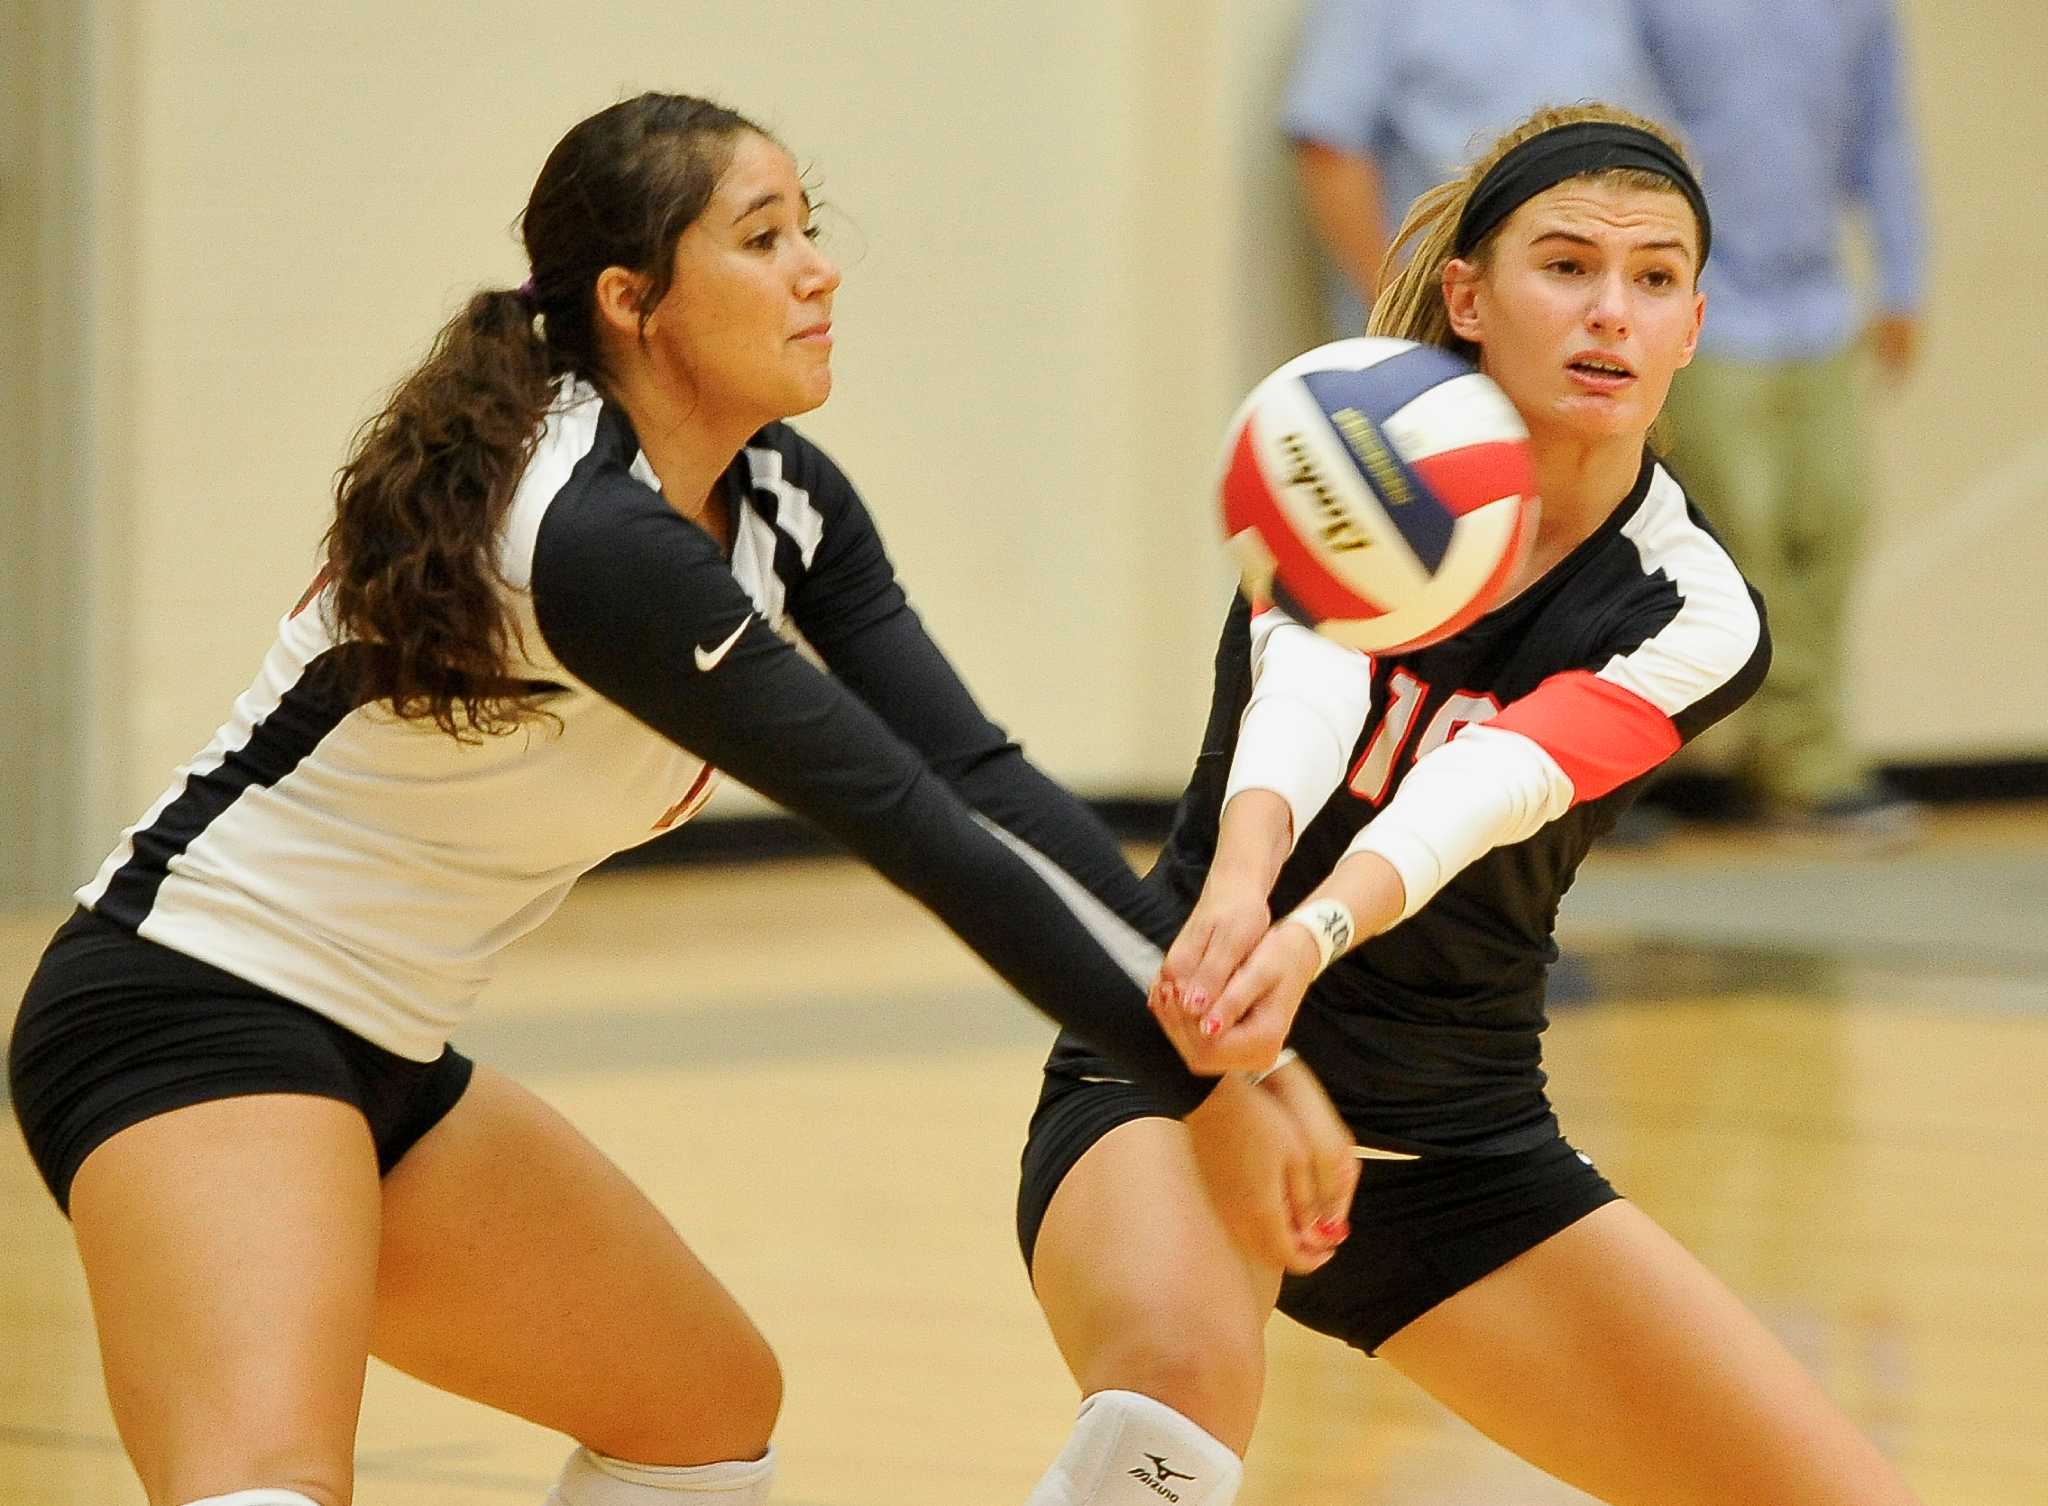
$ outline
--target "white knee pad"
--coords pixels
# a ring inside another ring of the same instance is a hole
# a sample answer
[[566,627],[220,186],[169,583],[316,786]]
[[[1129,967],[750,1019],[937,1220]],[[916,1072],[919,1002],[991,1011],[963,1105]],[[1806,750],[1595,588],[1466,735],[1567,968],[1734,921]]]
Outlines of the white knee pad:
[[1184,1506],[1231,1506],[1242,1483],[1242,1463],[1233,1451],[1188,1418],[1156,1400],[1134,1392],[1109,1390],[1085,1398],[1068,1443],[1028,1499],[1026,1506]]
[[687,1502],[702,1502],[704,1506],[765,1506],[774,1468],[774,1452],[771,1447],[758,1461],[728,1461],[696,1466],[646,1466],[613,1459],[580,1446],[568,1459],[544,1506],[683,1506]]
[[252,1489],[190,1502],[187,1506],[319,1506],[312,1499],[298,1492],[280,1489]]

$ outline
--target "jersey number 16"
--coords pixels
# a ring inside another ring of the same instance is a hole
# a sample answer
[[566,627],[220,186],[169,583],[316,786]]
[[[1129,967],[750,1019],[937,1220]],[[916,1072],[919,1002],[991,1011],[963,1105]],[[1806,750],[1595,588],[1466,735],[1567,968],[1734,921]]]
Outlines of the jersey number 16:
[[[1384,714],[1351,772],[1348,787],[1352,794],[1377,806],[1384,802],[1391,787],[1397,762],[1402,755],[1430,693],[1429,685],[1405,669],[1394,669],[1388,680]],[[1433,715],[1409,759],[1412,764],[1442,745],[1463,726],[1486,721],[1501,710],[1499,701],[1490,694],[1478,695],[1462,691],[1450,695]]]

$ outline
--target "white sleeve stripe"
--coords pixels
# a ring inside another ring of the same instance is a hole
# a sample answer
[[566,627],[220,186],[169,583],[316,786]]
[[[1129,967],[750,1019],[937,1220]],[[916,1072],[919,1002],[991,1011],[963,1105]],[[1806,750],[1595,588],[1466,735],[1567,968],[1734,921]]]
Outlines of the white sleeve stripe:
[[1140,990],[1148,990],[1157,977],[1163,961],[1162,951],[1051,859],[985,816],[975,812],[972,818],[1030,865],[1075,918]]
[[1672,620],[1633,651],[1615,657],[1597,673],[1673,716],[1707,697],[1739,673],[1755,654],[1762,634],[1762,622],[1738,570],[1723,548],[1689,517],[1684,492],[1660,466],[1643,505],[1621,530],[1637,548],[1645,574],[1663,573],[1674,582],[1682,602]]
[[741,508],[734,537],[733,574],[744,583],[750,581],[759,583],[748,587],[749,594],[767,622],[773,627],[781,622],[785,613],[787,586],[774,567],[777,544],[777,530],[750,508]]
[[518,482],[501,531],[499,569],[508,585],[517,592],[530,589],[535,547],[542,519],[573,475],[576,466],[595,445],[602,404],[588,385],[566,377],[558,381],[554,400],[543,416],[541,434]]
[[1467,726],[1443,746],[1418,760],[1387,807],[1358,833],[1344,855],[1371,851],[1391,864],[1403,880],[1405,895],[1401,920],[1415,914],[1466,866],[1493,849],[1524,841],[1570,808],[1576,793],[1570,780],[1546,749],[1522,734],[1481,723]]
[[1294,843],[1345,777],[1349,754],[1364,725],[1371,697],[1372,660],[1327,640],[1275,609],[1262,613],[1252,624],[1253,689],[1240,723],[1237,744],[1224,793],[1224,804],[1244,789],[1269,789],[1287,801],[1292,817]]
[[776,498],[776,526],[798,546],[801,563],[806,570],[810,567],[822,539],[825,521],[812,503],[808,492],[786,480],[783,473],[783,456],[776,450],[760,447],[750,447],[745,450],[753,486],[770,494]]

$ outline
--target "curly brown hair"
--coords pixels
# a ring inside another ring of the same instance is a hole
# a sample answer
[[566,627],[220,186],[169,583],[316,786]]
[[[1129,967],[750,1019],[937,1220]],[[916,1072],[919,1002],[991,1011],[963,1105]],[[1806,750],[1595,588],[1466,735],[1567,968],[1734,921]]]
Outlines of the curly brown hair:
[[567,132],[544,163],[519,222],[534,278],[525,289],[480,291],[442,328],[427,356],[360,431],[336,481],[336,515],[323,543],[332,595],[327,610],[336,635],[370,650],[350,655],[356,701],[387,701],[400,717],[428,721],[461,741],[501,733],[543,714],[533,691],[508,668],[522,646],[498,564],[497,535],[561,377],[572,371],[604,389],[606,377],[596,335],[594,285],[607,266],[624,266],[647,280],[640,308],[643,323],[671,286],[676,240],[703,211],[742,133],[768,134],[738,113],[692,96],[647,93],[599,111]]

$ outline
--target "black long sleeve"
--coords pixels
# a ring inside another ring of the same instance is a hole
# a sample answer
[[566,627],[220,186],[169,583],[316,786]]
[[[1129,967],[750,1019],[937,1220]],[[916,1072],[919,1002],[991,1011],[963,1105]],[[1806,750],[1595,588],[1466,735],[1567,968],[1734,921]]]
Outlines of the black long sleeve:
[[[1184,1112],[1205,1098],[1213,1081],[1191,1074],[1144,1007],[1143,994],[1167,922],[1088,813],[1029,767],[974,704],[893,588],[864,592],[853,569],[826,556],[792,598],[793,612],[846,685],[818,669],[763,623],[711,539],[625,471],[597,464],[555,498],[539,528],[531,577],[535,616],[547,646],[567,671],[682,747],[824,829],[935,914],[1034,1005],[1109,1054]],[[984,825],[926,757],[945,765],[993,820],[1067,870],[1063,882]],[[828,518],[834,548],[855,548],[865,515]],[[888,722],[862,698],[869,694],[890,709]],[[898,733],[917,735],[927,757]],[[1099,899],[1106,890],[1123,917]]]
[[791,598],[792,617],[837,678],[877,712],[970,807],[1037,849],[1162,948],[1170,943],[1186,913],[1140,885],[1107,827],[1093,810],[1029,761],[1017,743],[988,718],[911,608],[864,506],[829,461],[817,456],[822,473],[805,477],[824,500],[830,525],[811,570]]

